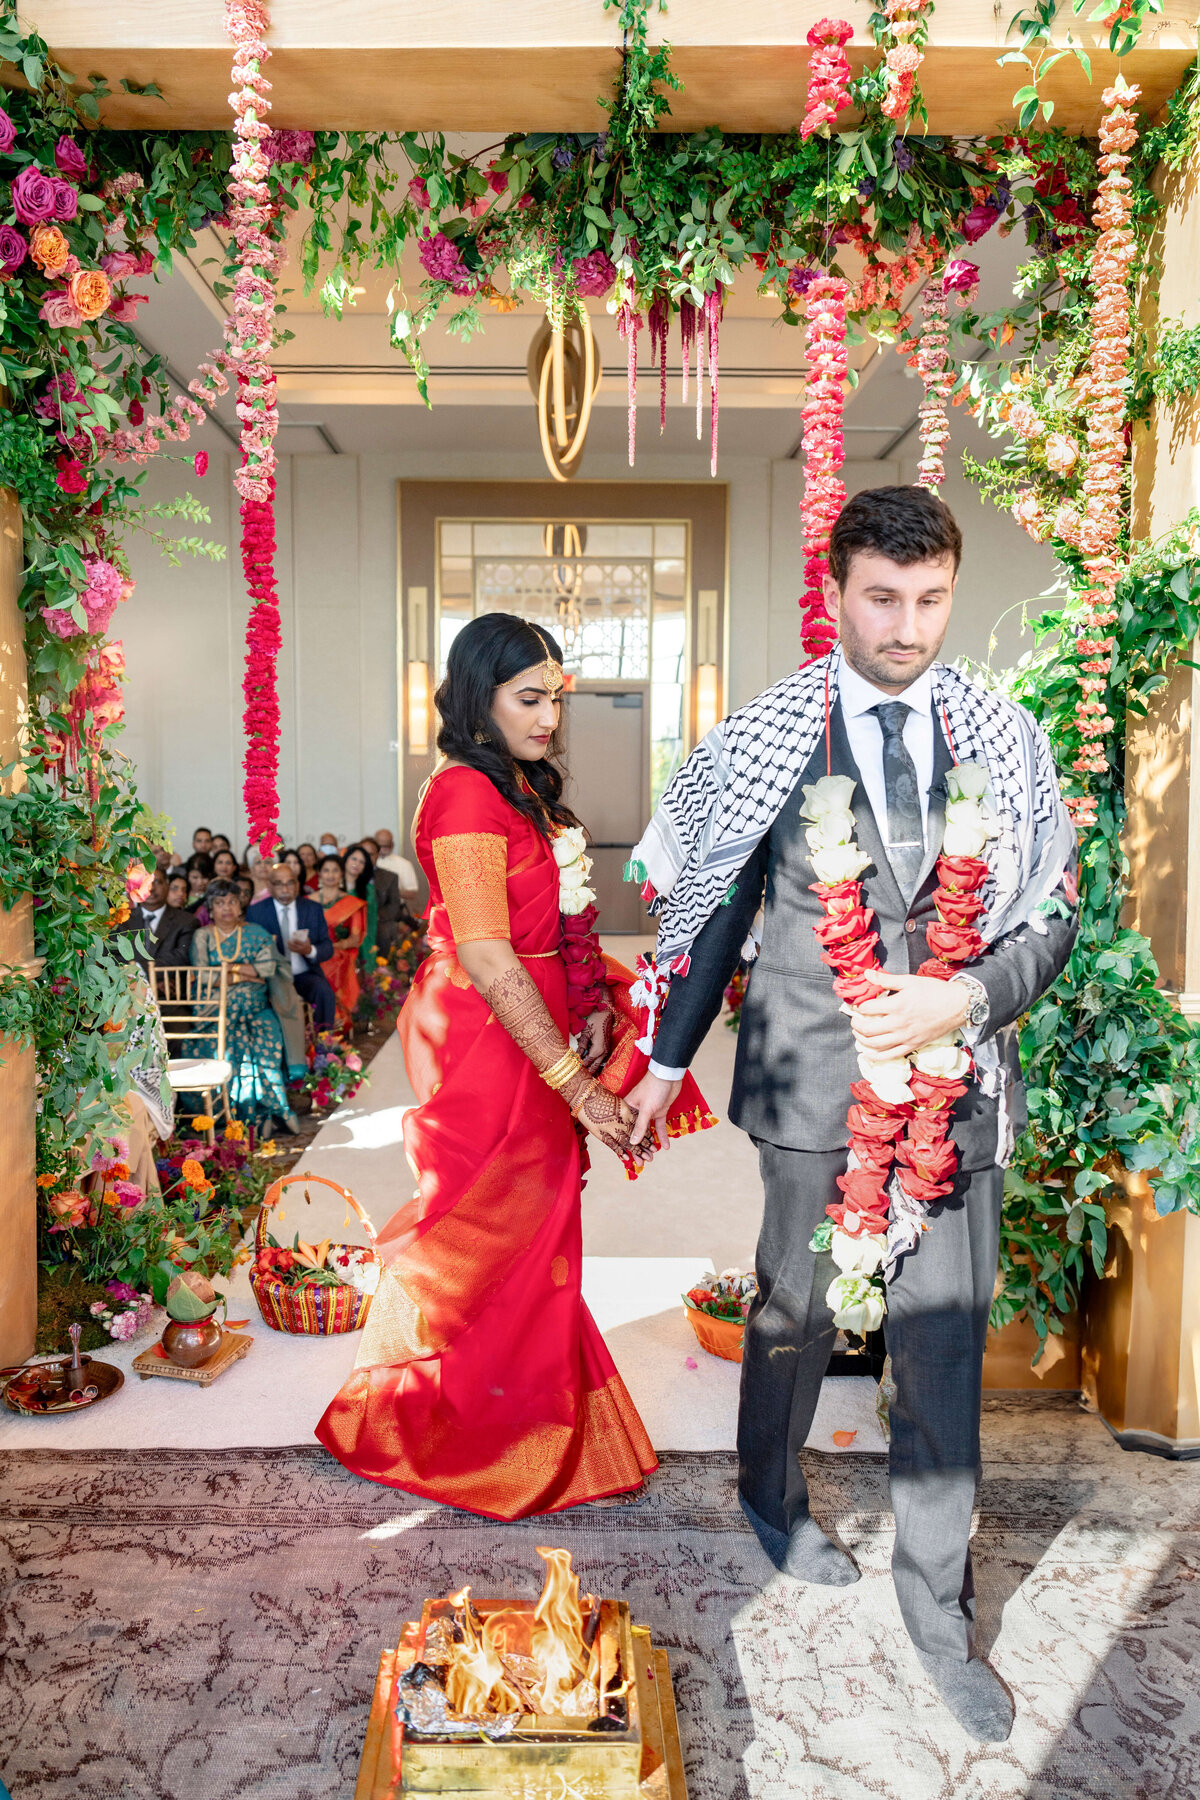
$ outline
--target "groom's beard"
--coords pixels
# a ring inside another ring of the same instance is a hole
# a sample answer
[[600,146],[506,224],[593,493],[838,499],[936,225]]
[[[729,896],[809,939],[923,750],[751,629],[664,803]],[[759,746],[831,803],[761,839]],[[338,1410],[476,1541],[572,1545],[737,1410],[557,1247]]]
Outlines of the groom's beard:
[[[936,660],[944,639],[944,633],[932,644],[915,644],[899,638],[886,638],[882,644],[868,644],[862,639],[848,619],[843,619],[840,625],[841,648],[848,663],[858,674],[871,683],[900,691],[915,682]],[[890,650],[917,652],[901,662],[894,661],[885,653]]]

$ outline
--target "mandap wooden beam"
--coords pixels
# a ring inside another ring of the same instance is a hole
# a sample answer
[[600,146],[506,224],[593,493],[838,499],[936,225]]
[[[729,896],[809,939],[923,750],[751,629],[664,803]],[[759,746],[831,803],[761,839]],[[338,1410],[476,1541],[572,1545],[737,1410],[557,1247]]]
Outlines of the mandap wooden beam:
[[[35,1075],[33,1050],[18,1052],[8,1041],[0,1040],[0,1349],[0,1366],[20,1361],[33,1352],[36,1323]],[[23,621],[19,600],[22,572],[21,516],[14,493],[0,488],[0,764],[7,765],[17,759],[28,713]],[[0,963],[33,974],[32,903],[27,896],[11,910],[0,910]]]
[[[507,132],[513,130],[596,130],[604,125],[602,98],[609,96],[620,65],[620,35],[600,0],[478,0],[325,0],[275,0],[271,7],[273,122],[280,127]],[[19,15],[38,30],[77,81],[99,73],[114,91],[102,105],[101,120],[112,127],[228,128],[229,57],[218,0],[28,0]],[[803,112],[808,60],[807,29],[829,10],[828,0],[748,0],[734,9],[723,0],[671,0],[668,12],[652,15],[652,33],[670,42],[684,91],[672,97],[668,129],[690,131],[714,124],[737,131],[774,132],[795,127]],[[1019,65],[999,66],[997,58],[1014,45],[1004,32],[1016,0],[939,0],[922,78],[932,132],[970,136],[1014,123],[1011,95],[1026,77]],[[1123,61],[1124,72],[1142,84],[1144,103],[1153,113],[1165,102],[1196,52],[1197,0],[1173,0],[1167,18],[1150,21],[1144,45]],[[1053,123],[1075,133],[1096,130],[1102,90],[1119,67],[1101,32],[1069,15],[1058,36],[1070,25],[1091,55],[1094,78],[1090,85],[1076,57],[1065,57],[1046,78],[1043,92],[1056,103]],[[879,53],[860,23],[848,52],[855,69],[878,60]],[[162,101],[124,93],[121,82],[162,89]]]

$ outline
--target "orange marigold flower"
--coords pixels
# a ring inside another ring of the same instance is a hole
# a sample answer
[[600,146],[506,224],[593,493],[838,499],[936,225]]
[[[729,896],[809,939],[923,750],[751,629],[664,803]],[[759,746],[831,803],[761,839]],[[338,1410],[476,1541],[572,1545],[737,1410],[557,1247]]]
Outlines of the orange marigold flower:
[[[240,1142],[245,1138],[246,1133],[244,1124],[236,1120],[231,1122],[226,1126],[223,1134],[226,1140]],[[208,1123],[212,1123],[211,1119]]]
[[184,1182],[188,1187],[199,1189],[207,1186],[208,1182],[202,1165],[194,1158],[186,1158],[181,1165],[181,1175]]
[[63,271],[70,257],[70,250],[66,237],[56,225],[39,224],[30,233],[29,249],[31,258],[47,277],[55,277]]
[[214,1120],[212,1116],[201,1113],[191,1118],[192,1129],[204,1131],[212,1129],[214,1124]]
[[51,1173],[44,1173],[37,1176],[36,1185],[40,1188],[49,1188],[55,1186],[58,1179],[57,1176]]
[[108,309],[112,299],[112,287],[107,275],[102,270],[81,270],[70,278],[69,289],[72,302],[85,321],[96,319]]

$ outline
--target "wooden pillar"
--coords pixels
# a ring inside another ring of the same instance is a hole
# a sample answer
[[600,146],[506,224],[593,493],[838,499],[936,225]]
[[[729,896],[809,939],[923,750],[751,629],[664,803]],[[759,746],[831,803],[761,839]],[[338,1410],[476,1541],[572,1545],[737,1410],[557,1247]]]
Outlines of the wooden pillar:
[[[1106,1422],[1132,1447],[1151,1447],[1173,1454],[1200,1452],[1200,1218],[1184,1214],[1157,1219],[1147,1179],[1135,1174],[1124,1179],[1110,1206],[1110,1244],[1104,1280],[1090,1283],[1084,1302],[1083,1380]],[[1164,980],[1186,1016],[1200,1021],[1200,782],[1191,778],[1200,765],[1200,688],[1196,669],[1178,666],[1168,684],[1153,696],[1147,718],[1128,717],[1126,785],[1128,820],[1125,838],[1132,883],[1127,920],[1150,939]],[[1133,509],[1135,536],[1158,540],[1200,504],[1200,400],[1190,395],[1170,407],[1156,402],[1149,422],[1135,437]],[[1175,173],[1160,169],[1155,184],[1165,204],[1141,315],[1152,343],[1166,324],[1200,324],[1195,274],[1200,264],[1200,160]]]
[[[0,1039],[0,1302],[0,1367],[24,1359],[33,1351],[36,1323],[35,1071],[33,1050],[18,1051]],[[18,757],[27,716],[27,684],[22,613],[18,602],[22,576],[22,541],[20,512],[14,492],[0,488],[0,764],[7,765]],[[26,897],[10,910],[0,910],[0,964],[33,972],[33,937],[31,899]],[[21,785],[24,777],[19,769],[7,784],[9,791]]]

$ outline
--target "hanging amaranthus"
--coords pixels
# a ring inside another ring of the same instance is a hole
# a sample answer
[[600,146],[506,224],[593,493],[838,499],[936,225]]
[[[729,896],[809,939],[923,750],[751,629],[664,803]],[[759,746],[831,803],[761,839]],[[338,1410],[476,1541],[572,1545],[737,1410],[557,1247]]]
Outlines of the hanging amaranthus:
[[627,342],[628,461],[631,468],[635,463],[636,429],[636,396],[638,365],[637,337],[644,321],[631,302],[624,302],[617,309],[616,320],[618,335]]
[[944,447],[950,433],[946,404],[955,384],[955,372],[949,354],[948,299],[954,293],[964,305],[977,288],[979,273],[977,266],[962,259],[952,259],[940,276],[931,281],[922,297],[923,327],[916,351],[910,362],[919,372],[925,392],[918,411],[918,432],[923,447],[916,484],[936,489],[945,478]]
[[262,142],[271,135],[263,116],[270,108],[262,65],[271,53],[265,39],[269,15],[259,0],[226,0],[225,27],[234,45],[232,105],[236,123],[230,186],[230,217],[238,263],[222,361],[236,370],[242,457],[234,482],[242,498],[242,564],[252,603],[247,628],[244,686],[245,773],[244,792],[249,838],[268,858],[278,845],[278,736],[277,660],[280,636],[274,569],[274,439],[278,418],[271,354],[274,332],[275,286],[280,267],[274,232],[278,224],[266,180],[269,160]]
[[836,628],[827,611],[822,584],[828,569],[829,534],[846,497],[840,472],[844,462],[843,411],[848,362],[846,339],[846,305],[850,285],[841,278],[821,274],[809,285],[805,294],[807,358],[809,374],[802,414],[805,484],[801,505],[805,562],[805,590],[801,598],[803,651],[808,659],[826,654],[836,639]]
[[[1103,94],[1105,113],[1100,129],[1100,184],[1093,217],[1100,234],[1092,254],[1092,341],[1088,365],[1074,385],[1088,421],[1086,469],[1082,484],[1083,509],[1078,539],[1089,584],[1081,596],[1084,610],[1078,642],[1081,695],[1074,710],[1084,746],[1072,765],[1079,774],[1104,773],[1108,759],[1100,741],[1114,725],[1103,698],[1112,664],[1113,637],[1106,634],[1116,618],[1115,592],[1119,571],[1116,552],[1123,518],[1127,452],[1125,429],[1127,379],[1131,344],[1130,274],[1136,251],[1130,223],[1131,184],[1126,172],[1137,137],[1137,121],[1131,109],[1141,90],[1120,80]],[[1095,800],[1086,795],[1072,808],[1077,826],[1085,827],[1095,823]]]
[[724,298],[723,290],[719,287],[706,295],[702,319],[706,328],[710,399],[710,474],[715,477],[717,470],[719,407],[719,331]]
[[829,134],[839,112],[849,103],[851,71],[843,46],[853,35],[853,26],[847,21],[823,18],[808,30],[807,41],[814,51],[810,58],[806,110],[801,126],[801,136],[806,139],[817,132]]
[[921,27],[928,0],[886,0],[885,12],[891,45],[885,55],[887,86],[880,108],[886,116],[898,123],[906,122],[914,104],[916,74],[923,59],[922,51],[913,40]]

